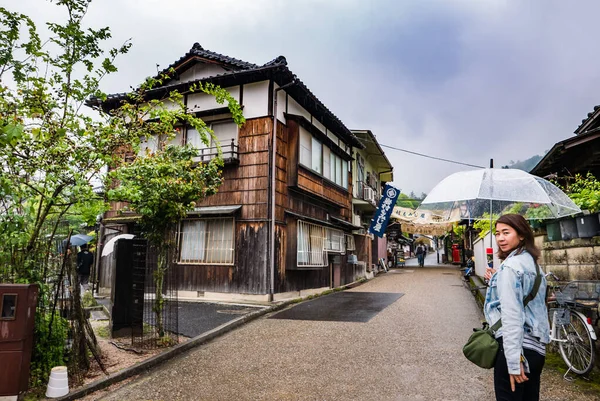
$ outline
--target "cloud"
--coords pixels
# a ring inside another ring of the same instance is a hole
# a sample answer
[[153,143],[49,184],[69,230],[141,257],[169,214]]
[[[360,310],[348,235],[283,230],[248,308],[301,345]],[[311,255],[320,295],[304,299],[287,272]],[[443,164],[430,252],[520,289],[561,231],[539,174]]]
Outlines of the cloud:
[[[90,8],[87,23],[96,27],[109,25],[113,33],[112,46],[132,37],[134,45],[130,54],[118,61],[120,71],[103,82],[108,93],[122,91],[156,72],[156,64],[163,68],[179,58],[196,42],[208,49],[261,65],[279,55],[286,56],[291,70],[350,128],[371,129],[381,143],[466,163],[487,166],[491,157],[497,166],[542,153],[558,141],[568,137],[597,102],[596,89],[600,81],[599,56],[595,50],[599,29],[595,20],[600,8],[600,3],[590,0],[574,3],[555,0],[540,2],[519,2],[499,0],[416,0],[412,1],[308,0],[287,1],[281,0],[205,0],[201,2],[144,0],[95,0]],[[408,192],[427,192],[439,181],[452,172],[469,168],[388,149],[387,154],[395,169],[395,184]],[[57,6],[37,0],[23,0],[10,5],[42,21],[59,17]]]

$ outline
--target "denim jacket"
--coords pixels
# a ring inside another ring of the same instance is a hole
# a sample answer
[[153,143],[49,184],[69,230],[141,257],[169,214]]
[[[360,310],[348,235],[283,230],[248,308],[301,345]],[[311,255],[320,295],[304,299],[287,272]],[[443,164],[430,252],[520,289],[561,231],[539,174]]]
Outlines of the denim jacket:
[[[523,307],[523,300],[532,290],[536,274],[536,265],[531,255],[525,250],[521,251],[517,249],[506,258],[495,274],[491,277],[486,295],[484,310],[486,320],[490,326],[502,318],[502,326],[495,334],[496,338],[503,336],[503,346],[509,374],[519,374],[524,333],[538,338],[541,343],[548,344],[550,340],[550,331],[547,308],[545,303],[546,291],[546,280],[540,268],[542,279],[537,295],[528,303],[526,308]],[[528,370],[527,362],[525,362],[526,370]]]

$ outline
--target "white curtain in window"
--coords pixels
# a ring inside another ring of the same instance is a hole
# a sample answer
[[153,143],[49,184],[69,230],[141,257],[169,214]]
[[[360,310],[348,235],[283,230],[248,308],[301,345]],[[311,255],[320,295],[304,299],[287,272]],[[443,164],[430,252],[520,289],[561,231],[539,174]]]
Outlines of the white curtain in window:
[[345,234],[346,242],[346,248],[348,251],[352,251],[356,250],[355,242],[354,240],[354,236],[352,235]]
[[337,156],[332,152],[330,154],[330,180],[335,182],[335,160]]
[[308,227],[298,220],[297,239],[297,266],[309,265],[309,238]]
[[175,137],[168,141],[167,145],[170,145],[179,146],[183,145],[183,130],[180,128],[176,133]]
[[343,231],[330,228],[326,228],[326,234],[327,240],[325,243],[325,250],[333,252],[345,252],[345,240]]
[[323,227],[312,225],[310,232],[310,261],[311,265],[316,266],[326,266],[326,254],[324,250],[324,231]]
[[297,240],[297,265],[300,267],[320,267],[327,266],[327,257],[324,244],[325,238],[325,234],[324,227],[302,221],[298,221]]
[[149,149],[150,152],[156,152],[156,151],[158,147],[158,142],[157,137],[153,136],[151,137],[142,139],[140,145],[140,151],[138,152],[138,156],[145,156],[146,154],[146,149]]
[[331,152],[329,148],[325,145],[323,145],[323,176],[328,179],[331,179],[330,162]]
[[307,130],[300,126],[300,164],[310,168],[312,161],[312,156],[311,152],[312,142],[312,136]]
[[341,184],[344,188],[348,188],[348,162],[345,160],[343,160],[342,163],[342,184]]
[[191,127],[187,127],[187,140],[186,144],[189,145],[196,147],[198,149],[202,149],[207,148],[207,144],[206,146],[202,141],[201,142],[200,135],[197,130]]
[[233,263],[233,219],[215,219],[207,221],[207,250],[206,263],[216,263],[220,264],[225,263]]
[[[222,148],[223,152],[230,151],[232,139],[234,140],[234,144],[237,144],[238,130],[238,126],[232,121],[225,121],[227,122],[212,123],[211,127],[217,140]],[[212,139],[212,147],[216,147],[215,139]]]
[[322,175],[322,144],[316,138],[312,137],[311,140],[311,147],[312,145],[311,153],[312,157],[311,158],[311,169],[318,173]]
[[336,163],[335,170],[336,174],[335,177],[335,183],[339,185],[342,185],[342,167],[341,163],[342,161],[340,157],[336,156]]
[[202,262],[205,257],[205,253],[206,221],[202,220],[186,220],[181,223],[180,244],[180,262]]

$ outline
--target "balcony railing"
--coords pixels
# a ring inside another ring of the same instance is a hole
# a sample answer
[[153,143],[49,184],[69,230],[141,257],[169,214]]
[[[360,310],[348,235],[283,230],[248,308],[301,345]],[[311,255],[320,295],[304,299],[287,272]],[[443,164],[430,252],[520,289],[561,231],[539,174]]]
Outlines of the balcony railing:
[[[225,163],[234,163],[239,162],[239,146],[235,144],[235,140],[233,138],[230,144],[224,145],[226,144],[221,145],[221,150],[223,159]],[[207,162],[214,158],[218,156],[218,147],[213,147],[203,148],[199,149],[199,156],[194,159],[196,161],[203,162]]]

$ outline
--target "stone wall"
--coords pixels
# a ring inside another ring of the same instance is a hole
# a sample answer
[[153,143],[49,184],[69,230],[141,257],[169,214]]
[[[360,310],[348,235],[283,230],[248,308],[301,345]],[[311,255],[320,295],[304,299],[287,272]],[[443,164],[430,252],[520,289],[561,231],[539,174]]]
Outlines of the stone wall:
[[565,241],[547,241],[547,235],[537,235],[535,238],[536,245],[543,251],[539,263],[543,270],[547,272],[550,271],[565,281],[569,280],[596,280],[600,279],[600,237],[587,238],[585,239],[581,238]]

